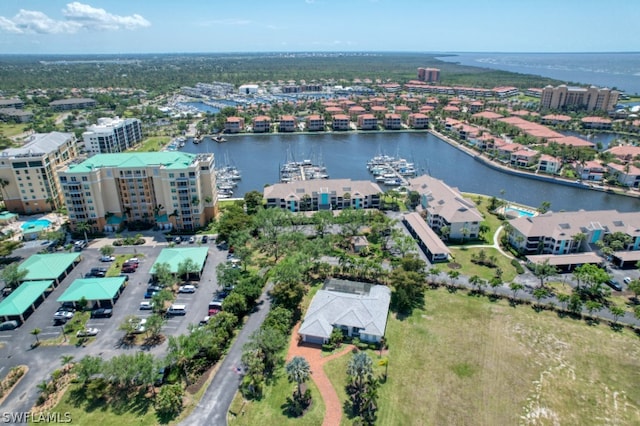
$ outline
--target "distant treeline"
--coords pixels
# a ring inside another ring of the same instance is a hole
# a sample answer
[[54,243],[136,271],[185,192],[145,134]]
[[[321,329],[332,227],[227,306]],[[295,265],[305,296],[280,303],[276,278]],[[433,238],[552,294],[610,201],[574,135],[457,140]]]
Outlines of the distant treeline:
[[306,54],[263,53],[259,54],[190,54],[58,56],[0,55],[0,91],[11,93],[37,88],[48,89],[66,88],[111,87],[137,88],[160,93],[201,82],[221,81],[239,85],[251,82],[301,80],[305,81],[332,79],[338,84],[350,83],[355,79],[370,79],[403,83],[416,77],[418,67],[435,67],[441,69],[441,83],[445,85],[461,85],[488,88],[503,85],[513,85],[521,88],[538,87],[559,82],[550,78],[459,65],[438,60],[433,54],[415,53],[310,53]]

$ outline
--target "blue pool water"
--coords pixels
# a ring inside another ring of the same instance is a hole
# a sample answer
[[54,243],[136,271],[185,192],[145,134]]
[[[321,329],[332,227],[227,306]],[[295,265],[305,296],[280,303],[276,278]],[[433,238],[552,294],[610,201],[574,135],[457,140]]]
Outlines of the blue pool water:
[[28,221],[21,225],[21,227],[23,230],[32,228],[37,227],[47,228],[47,227],[51,226],[51,222],[45,219],[37,219],[39,220],[34,220]]
[[513,212],[519,216],[520,217],[531,217],[535,216],[535,212],[517,207],[518,206],[510,206],[506,208],[505,209],[505,214],[508,214],[509,212]]

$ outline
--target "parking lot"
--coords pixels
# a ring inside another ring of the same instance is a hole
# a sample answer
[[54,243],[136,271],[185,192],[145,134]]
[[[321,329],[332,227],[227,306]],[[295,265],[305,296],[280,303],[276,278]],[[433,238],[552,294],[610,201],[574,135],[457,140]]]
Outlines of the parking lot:
[[[85,325],[89,328],[97,328],[101,331],[88,347],[93,352],[102,352],[123,349],[136,349],[136,347],[127,347],[120,345],[125,332],[118,329],[128,315],[136,315],[144,319],[152,314],[151,310],[140,310],[140,302],[145,301],[144,294],[151,276],[149,272],[158,255],[163,248],[168,247],[165,241],[159,241],[141,246],[115,247],[115,254],[128,254],[139,257],[140,261],[137,271],[128,275],[129,281],[114,306],[112,318],[90,318]],[[82,260],[76,267],[18,329],[7,331],[0,331],[0,352],[14,348],[17,342],[33,342],[36,338],[29,333],[38,327],[41,331],[37,338],[43,340],[55,338],[62,335],[63,325],[54,325],[53,316],[60,305],[56,300],[70,285],[75,279],[82,278],[94,267],[110,267],[109,262],[100,262],[99,242],[94,242],[82,251]],[[186,305],[186,314],[182,316],[169,316],[161,332],[167,336],[175,336],[186,332],[190,323],[196,324],[207,314],[208,304],[217,290],[216,267],[220,262],[226,261],[226,251],[220,250],[211,239],[205,246],[208,247],[208,255],[200,281],[193,281],[197,288],[194,293],[177,293],[174,303]]]

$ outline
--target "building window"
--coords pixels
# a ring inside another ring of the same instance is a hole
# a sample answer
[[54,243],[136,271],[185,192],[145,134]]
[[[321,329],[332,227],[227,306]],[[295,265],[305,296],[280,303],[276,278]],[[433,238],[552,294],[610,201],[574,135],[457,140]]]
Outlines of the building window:
[[169,178],[171,178],[171,179],[175,177],[174,173],[169,173]]
[[86,176],[82,176],[82,181],[86,182],[88,180]]

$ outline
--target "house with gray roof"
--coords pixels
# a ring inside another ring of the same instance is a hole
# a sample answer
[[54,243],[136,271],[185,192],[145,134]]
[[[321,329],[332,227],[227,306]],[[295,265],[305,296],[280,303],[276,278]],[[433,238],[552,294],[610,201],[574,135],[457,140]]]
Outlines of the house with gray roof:
[[426,221],[430,228],[439,232],[444,226],[448,228],[447,238],[452,239],[478,238],[479,234],[479,227],[484,218],[472,200],[464,197],[458,190],[447,185],[442,181],[427,175],[423,175],[409,180],[409,186],[410,190],[418,192],[420,196],[420,203],[417,210],[426,212]]
[[302,341],[307,343],[318,344],[324,344],[328,342],[334,328],[342,330],[345,335],[356,337],[365,342],[377,343],[381,341],[385,333],[391,295],[390,289],[385,286],[344,280],[330,279],[325,284],[322,289],[318,291],[311,302],[299,331]]

